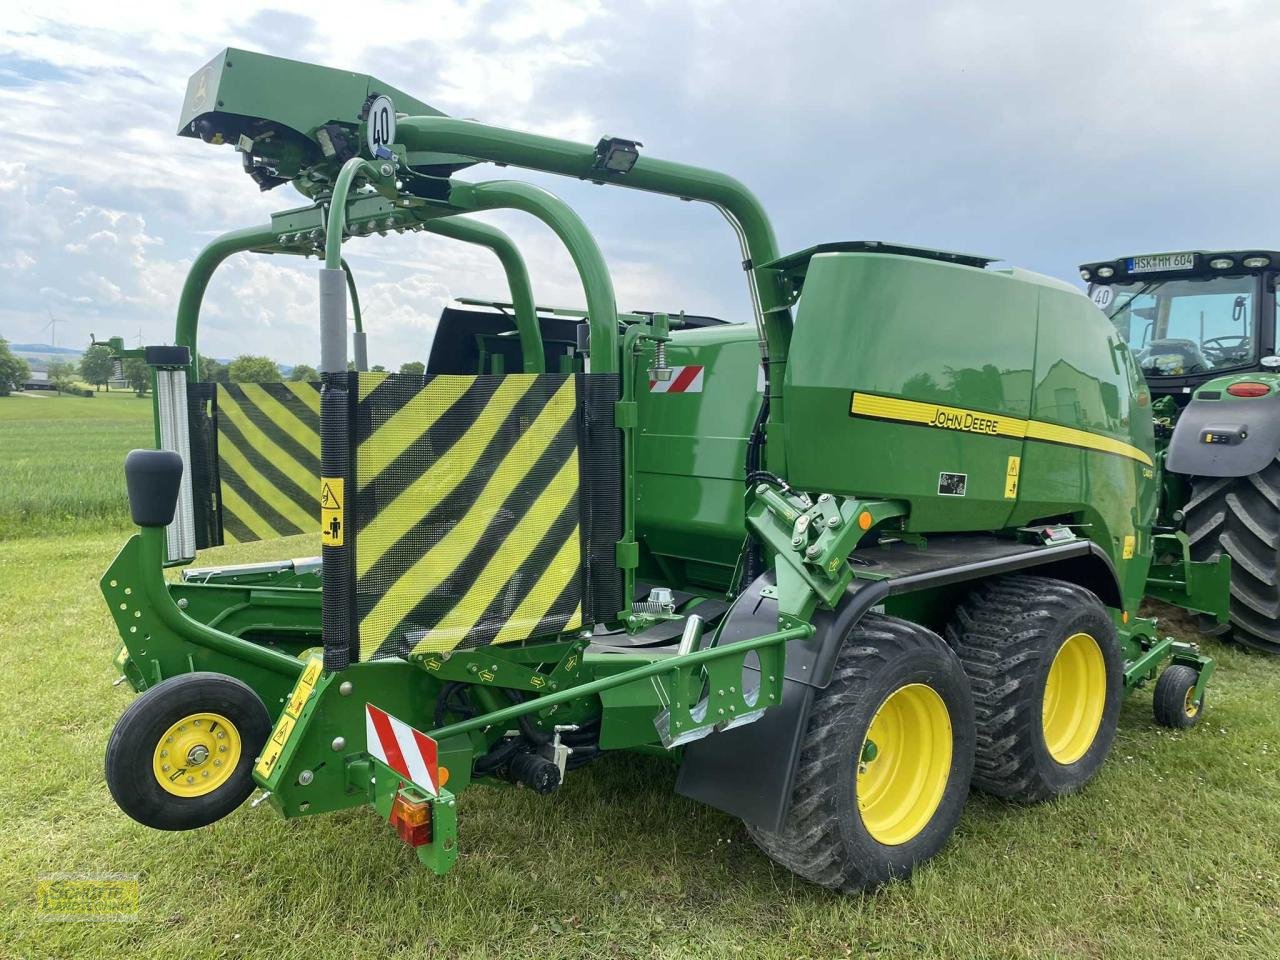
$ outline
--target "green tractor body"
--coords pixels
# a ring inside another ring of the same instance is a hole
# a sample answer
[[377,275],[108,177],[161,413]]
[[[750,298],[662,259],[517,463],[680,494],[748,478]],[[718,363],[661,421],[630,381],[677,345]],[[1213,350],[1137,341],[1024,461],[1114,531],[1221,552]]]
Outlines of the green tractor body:
[[[764,853],[801,876],[834,889],[865,889],[904,875],[947,843],[971,786],[1027,803],[1080,790],[1108,755],[1123,694],[1156,679],[1157,720],[1190,727],[1201,713],[1212,662],[1137,612],[1149,591],[1209,614],[1224,608],[1230,560],[1193,561],[1178,536],[1155,527],[1162,476],[1148,388],[1105,317],[1066,284],[968,255],[871,242],[833,242],[783,256],[759,202],[730,176],[640,155],[638,142],[608,136],[593,147],[450,119],[373,78],[228,49],[191,79],[180,132],[234,147],[260,189],[291,183],[314,202],[214,240],[194,261],[177,310],[175,345],[136,351],[154,369],[158,449],[131,453],[125,471],[139,529],[101,581],[123,642],[116,664],[138,696],[108,744],[107,780],[120,807],[142,823],[167,830],[197,827],[228,814],[255,790],[288,818],[372,803],[431,869],[444,873],[458,856],[458,796],[481,779],[553,792],[580,766],[622,749],[666,757],[677,767],[676,790],[741,818]],[[733,324],[685,313],[618,312],[607,267],[585,223],[556,196],[524,182],[456,182],[451,173],[486,161],[715,204],[738,230],[754,322]],[[220,385],[197,382],[197,331],[204,288],[222,260],[243,251],[319,257],[321,383]],[[455,302],[444,313],[422,375],[367,372],[364,322],[342,244],[404,230],[433,232],[494,251],[508,275],[510,303]],[[523,210],[547,223],[567,247],[583,283],[586,312],[536,307],[521,254],[504,234],[465,215],[498,208]],[[247,565],[191,566],[204,547],[319,531],[321,557]]]
[[1203,615],[1202,629],[1226,634],[1245,646],[1268,653],[1280,653],[1280,540],[1280,464],[1280,358],[1276,357],[1276,279],[1280,253],[1266,250],[1190,251],[1083,264],[1080,273],[1089,284],[1089,294],[1129,348],[1152,393],[1159,455],[1165,469],[1157,526],[1184,535],[1193,559],[1208,562],[1227,555],[1232,560],[1230,622]]

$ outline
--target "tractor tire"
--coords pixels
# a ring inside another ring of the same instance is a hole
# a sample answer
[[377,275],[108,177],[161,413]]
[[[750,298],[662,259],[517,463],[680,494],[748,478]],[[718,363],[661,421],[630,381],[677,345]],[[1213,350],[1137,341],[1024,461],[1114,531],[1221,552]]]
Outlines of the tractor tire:
[[1062,580],[1013,574],[980,585],[961,603],[946,631],[947,641],[955,648],[969,678],[975,708],[977,741],[973,784],[987,793],[1019,802],[1037,802],[1079,791],[1097,772],[1109,753],[1115,736],[1122,697],[1124,666],[1111,618],[1099,599],[1086,589]]
[[114,727],[106,750],[105,773],[108,788],[119,807],[136,822],[159,830],[188,830],[211,824],[238,808],[253,791],[252,767],[270,735],[271,720],[259,696],[243,682],[221,674],[200,672],[175,676],[145,691],[132,703]]
[[950,839],[968,795],[974,750],[973,709],[965,675],[955,655],[936,634],[909,621],[868,613],[845,639],[829,686],[816,690],[799,761],[786,825],[777,833],[746,825],[754,841],[769,858],[811,882],[847,892],[867,890],[910,874],[916,865],[935,855]]
[[1280,457],[1256,474],[1239,478],[1197,478],[1192,481],[1192,494],[1183,511],[1192,558],[1197,561],[1216,560],[1224,550],[1232,560],[1230,587],[1230,631],[1225,630],[1210,617],[1200,617],[1206,633],[1220,633],[1237,644],[1270,655],[1280,655],[1280,465]]
[[1165,669],[1158,679],[1153,692],[1153,713],[1157,723],[1168,728],[1179,729],[1190,728],[1198,722],[1204,707],[1205,694],[1198,699],[1193,698],[1199,676],[1196,670],[1184,664],[1173,664]]

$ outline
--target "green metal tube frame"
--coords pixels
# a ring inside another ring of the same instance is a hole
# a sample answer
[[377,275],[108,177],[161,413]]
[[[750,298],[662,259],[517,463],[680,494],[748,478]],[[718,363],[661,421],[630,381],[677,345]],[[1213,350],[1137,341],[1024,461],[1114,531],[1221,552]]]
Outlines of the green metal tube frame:
[[526,264],[517,247],[506,233],[490,225],[463,217],[448,217],[424,221],[421,228],[427,232],[488,248],[497,256],[505,272],[515,314],[515,323],[520,340],[524,373],[545,373],[545,359],[530,278]]
[[649,663],[619,673],[576,685],[469,719],[432,730],[429,735],[438,741],[488,727],[500,725],[526,715],[596,694],[609,689],[677,670],[684,667],[704,664],[742,652],[812,636],[816,629],[807,623],[721,646],[714,646],[678,656],[659,658]]
[[226,233],[209,243],[196,257],[186,276],[179,300],[175,330],[175,345],[189,347],[192,369],[198,371],[197,337],[199,316],[205,293],[212,275],[225,259],[237,253],[253,250],[271,250],[277,243],[276,233],[270,225],[240,229]]
[[450,193],[450,203],[465,210],[517,209],[535,216],[552,229],[565,245],[578,271],[586,296],[590,336],[591,371],[598,372],[616,372],[618,360],[618,315],[612,279],[597,242],[580,217],[563,200],[535,185],[519,181],[491,181],[478,184],[454,183]]
[[[492,249],[504,268],[515,309],[515,320],[526,372],[543,372],[545,363],[528,269],[515,244],[506,234],[494,227],[461,217],[446,218],[422,223],[423,230]],[[190,348],[192,359],[192,370],[198,370],[198,327],[203,298],[213,274],[224,261],[236,253],[255,251],[276,253],[277,234],[271,225],[233,230],[217,238],[200,251],[187,274],[181,293],[176,317],[175,344]],[[345,271],[356,331],[363,331],[362,313],[352,270],[344,258],[339,258],[340,267]]]
[[[594,146],[442,116],[421,116],[402,119],[397,126],[397,140],[408,149],[458,154],[482,160],[708,203],[720,210],[737,233],[768,372],[771,423],[785,423],[781,383],[793,325],[788,300],[776,274],[763,268],[780,254],[771,222],[757,198],[739,180],[717,171],[643,156],[624,174],[601,169]],[[768,445],[774,470],[785,469],[779,431],[770,431]]]

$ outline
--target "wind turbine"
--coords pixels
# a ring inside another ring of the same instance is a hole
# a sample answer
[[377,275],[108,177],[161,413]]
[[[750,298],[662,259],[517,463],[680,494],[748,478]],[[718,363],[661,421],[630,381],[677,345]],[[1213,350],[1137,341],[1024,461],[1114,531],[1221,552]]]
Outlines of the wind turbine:
[[50,319],[48,324],[43,327],[41,332],[50,331],[50,343],[52,347],[56,348],[56,327],[59,321],[52,313],[51,308],[46,307]]

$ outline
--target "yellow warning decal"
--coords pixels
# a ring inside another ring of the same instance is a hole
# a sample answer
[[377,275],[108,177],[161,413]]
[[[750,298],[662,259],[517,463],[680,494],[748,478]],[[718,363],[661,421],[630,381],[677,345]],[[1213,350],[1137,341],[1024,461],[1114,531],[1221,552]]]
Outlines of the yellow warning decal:
[[255,773],[264,779],[269,777],[297,723],[303,708],[310,697],[322,673],[322,659],[315,657],[308,661],[297,681],[289,698],[255,767]]
[[1122,559],[1126,560],[1131,559],[1134,555],[1136,547],[1136,537],[1133,535],[1128,535],[1123,538]]
[[1020,469],[1020,456],[1009,456],[1007,466],[1004,491],[1004,498],[1009,499],[1016,499]]
[[302,708],[309,698],[322,671],[322,662],[318,659],[312,659],[308,663],[296,685],[286,708],[295,718],[300,716]]
[[1039,421],[918,401],[853,392],[850,405],[850,416],[906,423],[990,436],[1039,441],[1118,455],[1149,466],[1154,465],[1151,457],[1139,448],[1120,440],[1082,430]]
[[255,768],[255,773],[262,778],[268,778],[280,756],[296,723],[295,719],[286,712],[282,712],[272,733]]
[[342,505],[345,498],[343,478],[322,478],[320,498],[322,545],[338,548],[344,544]]

